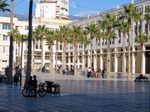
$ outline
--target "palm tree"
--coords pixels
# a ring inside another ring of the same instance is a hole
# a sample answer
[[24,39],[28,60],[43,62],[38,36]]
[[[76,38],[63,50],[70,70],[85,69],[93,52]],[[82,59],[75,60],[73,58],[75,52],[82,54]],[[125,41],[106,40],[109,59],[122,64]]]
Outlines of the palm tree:
[[122,13],[119,14],[120,17],[117,18],[118,20],[117,28],[119,36],[121,36],[120,33],[123,33],[123,50],[122,63],[123,66],[122,67],[123,76],[127,75],[126,74],[126,59],[125,61],[126,57],[126,49],[125,44],[126,46],[126,41],[128,30],[128,21],[127,23],[123,17],[122,18]]
[[53,62],[52,64],[53,57],[52,59],[53,55],[52,47],[54,43],[54,31],[50,30],[48,32],[47,30],[46,37],[46,42],[48,46],[49,50],[49,69],[52,74],[53,72]]
[[83,32],[81,26],[73,26],[71,30],[70,36],[69,40],[71,44],[72,42],[74,50],[74,55],[73,53],[74,57],[74,61],[73,59],[74,67],[74,75],[78,74],[77,73],[76,65],[77,61],[77,53],[78,55],[77,50],[77,46],[79,42],[80,44],[80,40]]
[[60,36],[61,38],[61,32],[58,30],[57,29],[54,33],[54,35],[56,43],[56,53],[55,51],[56,59],[55,68],[57,68],[58,56],[58,43],[61,42]]
[[65,70],[66,66],[66,47],[68,38],[70,34],[70,30],[68,26],[60,26],[60,42],[64,43],[63,44],[63,48],[62,57],[62,69]]
[[[16,63],[18,66],[19,64],[19,62],[20,58],[19,60],[20,55],[19,57],[20,53],[20,43],[22,38],[20,33],[16,27],[14,30],[13,28],[14,40],[16,41],[16,45],[18,45],[18,59]],[[12,35],[10,34],[12,33],[8,32],[8,36]]]
[[20,46],[22,38],[22,36],[16,27],[13,32],[14,32],[14,41],[15,39],[17,46],[18,44],[18,59],[16,63],[18,66],[20,63]]
[[[79,43],[82,44],[82,55],[84,51],[85,52],[86,45],[91,43],[91,42],[90,38],[88,38],[86,33],[85,32],[84,30],[83,33],[83,34],[80,38]],[[83,67],[85,66],[82,66],[83,71],[85,69]],[[84,54],[83,57],[84,58],[85,58]],[[83,61],[82,64],[84,64]]]
[[40,38],[41,44],[41,66],[45,65],[44,64],[44,60],[43,49],[44,48],[43,45],[43,41],[45,38],[46,33],[48,29],[47,29],[45,25],[39,25],[35,30],[36,34],[38,38],[39,40]]
[[2,12],[9,11],[11,10],[5,7],[9,6],[6,2],[8,1],[6,0],[0,0],[0,10],[4,11]]
[[33,45],[32,58],[32,59],[34,62],[32,62],[32,71],[34,71],[34,67],[35,63],[34,64],[35,61],[35,50],[36,42],[38,39],[38,37],[36,32],[35,29],[32,33],[32,37]]
[[136,42],[140,44],[141,44],[141,72],[143,75],[143,56],[142,56],[144,52],[144,43],[148,42],[150,40],[150,36],[148,34],[144,33],[140,33],[136,36],[135,41]]
[[131,65],[131,54],[130,49],[131,51],[130,44],[130,39],[133,35],[132,34],[132,25],[134,20],[135,22],[140,20],[141,18],[140,19],[141,14],[139,13],[137,9],[133,4],[128,4],[130,5],[124,6],[124,15],[123,15],[126,20],[127,20],[128,24],[128,33],[129,31],[128,36],[128,41],[129,39],[128,46],[128,78],[130,81],[131,77],[131,69],[130,71],[131,67],[130,68]]
[[100,23],[100,27],[103,31],[102,34],[101,34],[104,39],[107,39],[107,68],[106,69],[107,73],[107,77],[110,78],[110,64],[111,60],[110,55],[110,43],[111,39],[114,39],[116,35],[114,31],[115,31],[116,19],[116,15],[112,14],[107,14],[101,18],[103,19],[98,23]]
[[99,31],[98,26],[97,28],[96,24],[90,24],[85,28],[87,31],[87,32],[90,36],[91,43],[90,48],[91,46],[90,50],[91,48],[90,55],[90,66],[93,67],[92,64],[92,41],[95,36],[96,36]]
[[29,27],[28,40],[28,50],[27,63],[27,68],[26,75],[25,86],[24,84],[25,88],[28,84],[28,81],[31,75],[31,56],[32,42],[32,14],[33,0],[30,0],[29,7]]

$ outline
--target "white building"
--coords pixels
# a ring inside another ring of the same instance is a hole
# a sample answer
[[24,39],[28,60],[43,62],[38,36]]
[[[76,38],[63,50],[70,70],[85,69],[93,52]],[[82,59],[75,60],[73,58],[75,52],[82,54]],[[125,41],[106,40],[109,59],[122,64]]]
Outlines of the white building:
[[[7,36],[10,31],[10,18],[8,17],[0,17],[0,48],[1,52],[0,59],[0,71],[4,71],[4,70],[9,64],[9,43],[9,36]],[[48,57],[49,51],[48,46],[46,46],[46,42],[45,39],[43,43],[42,43],[38,40],[35,45],[35,56],[33,61],[35,69],[37,69],[42,66],[44,65],[49,66],[49,55]],[[37,28],[38,25],[44,25],[48,28],[54,30],[58,29],[60,25],[61,26],[69,23],[72,21],[67,20],[49,19],[34,19],[33,22],[33,30]],[[19,32],[22,34],[28,34],[28,21],[20,21],[16,18],[14,18],[14,28],[18,28]],[[19,64],[19,66],[21,62],[19,63],[16,62],[21,61],[20,57],[21,57],[21,48],[14,40],[14,60],[13,58],[14,63],[14,67]],[[23,44],[23,61],[22,66],[25,67],[27,62],[27,41],[24,41]],[[61,54],[62,50],[62,46],[60,49],[60,44],[59,42],[59,47],[57,47],[58,48],[57,51],[58,52]],[[43,44],[44,48],[43,56],[41,53],[41,44]],[[53,52],[56,52],[56,48],[55,44],[53,47]],[[44,61],[41,65],[41,55],[44,60]],[[54,57],[53,62],[53,66],[56,62],[55,59],[55,55]],[[60,57],[57,63],[61,63],[61,57]],[[19,48],[20,50],[18,50]],[[32,49],[33,51],[33,48]]]
[[35,16],[37,18],[44,18],[59,19],[68,19],[69,13],[69,0],[39,0],[36,6],[36,10],[34,11],[36,11]]
[[[137,34],[136,32],[142,31],[143,33],[145,32],[147,28],[147,24],[150,26],[150,23],[148,23],[144,20],[143,21],[136,23],[137,22],[133,22],[132,31],[132,36],[129,41],[127,38],[125,42],[124,42],[123,39],[123,34],[120,35],[120,38],[118,33],[116,38],[113,40],[111,40],[111,46],[110,44],[111,50],[111,72],[112,74],[123,71],[123,67],[122,62],[124,60],[126,60],[126,68],[129,68],[127,67],[128,63],[128,55],[126,54],[126,58],[122,58],[123,50],[123,46],[126,42],[126,52],[129,50],[127,48],[130,41],[131,45],[131,74],[137,74],[141,73],[146,74],[150,74],[150,42],[144,43],[144,50],[141,54],[141,45],[135,42],[135,40],[134,40]],[[92,41],[92,50],[89,43],[85,48],[84,45],[79,44],[77,50],[78,50],[77,65],[78,68],[82,67],[83,69],[89,67],[91,67],[95,69],[95,70],[99,69],[104,70],[102,69],[107,69],[106,66],[107,59],[106,61],[107,53],[107,40],[101,38],[100,41],[95,38]],[[73,25],[78,26],[82,26],[80,27],[84,28],[90,24],[98,24],[98,23],[101,18],[100,16],[103,16],[108,13],[115,14],[124,10],[124,7],[122,6],[117,6],[116,8],[103,12],[102,12],[97,15],[91,16],[85,19],[78,21],[72,23],[67,26],[72,27]],[[150,0],[142,0],[134,3],[132,0],[132,4],[133,2],[135,6],[137,6],[143,15],[146,13],[146,7],[150,6]],[[73,47],[72,45],[68,45],[68,50],[67,52],[68,56],[67,61],[68,66],[71,66],[71,63],[73,63]],[[96,41],[98,41],[98,46],[96,46]],[[92,52],[92,58],[91,60],[90,56]],[[143,59],[143,62],[140,60]],[[149,31],[150,33],[150,29],[148,29]],[[92,62],[92,67],[91,65]],[[84,48],[84,52],[83,50]]]
[[[136,35],[136,32],[140,30],[140,28],[142,28],[142,32],[145,32],[146,27],[146,23],[145,19],[144,21],[137,23],[134,22],[132,29],[133,33],[132,36],[133,37],[129,40],[126,39],[126,49],[130,41],[131,45],[131,73],[133,74],[137,74],[141,73],[141,63],[142,65],[142,73],[145,74],[150,74],[150,54],[149,56],[150,50],[150,42],[145,43],[144,46],[144,50],[141,54],[140,45],[141,44],[135,43],[134,39]],[[77,49],[78,53],[77,60],[77,66],[78,68],[82,67],[83,69],[90,66],[90,65],[92,61],[92,67],[96,69],[95,70],[99,69],[103,70],[106,66],[107,46],[107,41],[104,39],[100,39],[102,40],[98,41],[98,46],[96,46],[96,39],[95,37],[92,41],[92,49],[91,48],[88,44],[86,48],[82,45],[78,45]],[[117,7],[111,10],[104,12],[99,13],[98,15],[90,16],[88,18],[78,21],[71,23],[70,22],[72,21],[53,19],[47,19],[46,17],[35,19],[33,21],[33,29],[34,29],[39,25],[46,25],[46,27],[50,28],[55,30],[55,29],[59,28],[60,25],[64,25],[68,24],[69,27],[72,27],[74,25],[80,26],[84,28],[89,24],[97,24],[100,19],[100,15],[104,15],[108,13],[117,13],[123,10],[122,6],[118,7],[117,5]],[[9,37],[7,37],[7,32],[9,32],[10,26],[9,28],[10,22],[10,21],[8,17],[0,17],[0,49],[2,53],[0,56],[0,70],[4,69],[8,64],[9,46]],[[123,35],[120,36],[120,38],[118,34],[118,37],[111,41],[111,73],[123,72],[122,71],[123,67],[122,62],[122,55],[123,43],[124,43],[123,39]],[[35,51],[34,60],[32,60],[33,65],[34,63],[34,68],[37,69],[43,65],[49,66],[49,51],[45,41],[41,43],[40,40],[36,42],[36,47]],[[57,55],[58,60],[57,64],[62,62],[62,50],[63,44],[59,43],[58,42],[58,46],[56,46],[56,42],[53,47],[53,68],[56,64],[56,53]],[[28,32],[28,22],[26,21],[18,21],[15,17],[14,22],[14,28],[17,27],[22,34],[27,34]],[[66,65],[70,67],[73,63],[73,46],[70,44],[68,44],[67,49]],[[145,7],[149,6],[150,5],[150,1],[148,0],[143,0],[133,3],[140,9],[144,15],[145,12]],[[25,67],[27,60],[27,44],[28,43],[24,42],[23,51],[23,67]],[[14,62],[17,62],[18,56],[19,58],[18,51],[18,45],[14,43]],[[42,55],[41,53],[41,45],[42,43],[44,46],[44,51]],[[127,60],[129,58],[126,54],[126,68],[128,64]],[[92,52],[92,60],[91,61],[90,54],[92,50]],[[42,64],[41,57],[42,57],[44,61]],[[143,64],[141,61],[141,56],[143,60]],[[16,63],[14,63],[15,67]],[[41,17],[43,16],[38,16]]]

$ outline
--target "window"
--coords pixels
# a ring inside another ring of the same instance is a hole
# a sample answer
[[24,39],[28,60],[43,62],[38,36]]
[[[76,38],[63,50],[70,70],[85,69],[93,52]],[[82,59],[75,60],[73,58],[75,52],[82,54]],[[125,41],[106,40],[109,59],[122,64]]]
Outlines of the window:
[[2,29],[5,30],[9,30],[10,29],[10,25],[6,24],[2,24]]
[[25,26],[25,30],[28,30],[29,28],[29,26]]
[[5,47],[3,47],[3,53],[5,53]]
[[8,61],[6,60],[2,60],[3,63],[6,63]]
[[5,35],[3,35],[3,41],[9,40],[7,39],[9,38]]

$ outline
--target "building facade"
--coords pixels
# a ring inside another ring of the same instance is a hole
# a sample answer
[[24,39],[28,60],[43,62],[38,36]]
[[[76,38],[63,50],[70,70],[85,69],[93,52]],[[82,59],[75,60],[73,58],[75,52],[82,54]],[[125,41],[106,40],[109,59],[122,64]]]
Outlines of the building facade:
[[[133,22],[132,29],[132,36],[130,39],[126,38],[125,42],[124,42],[123,38],[123,34],[119,35],[118,33],[116,38],[113,40],[111,40],[111,72],[112,74],[123,71],[123,67],[122,63],[124,59],[126,61],[125,65],[127,69],[128,61],[127,62],[128,58],[127,52],[126,54],[126,58],[122,58],[123,51],[123,47],[124,43],[125,43],[126,48],[126,52],[128,51],[127,48],[129,43],[131,43],[131,73],[133,74],[137,74],[141,73],[146,74],[150,74],[150,42],[144,43],[144,51],[141,52],[141,45],[135,42],[134,40],[136,36],[136,32],[142,31],[143,33],[147,29],[146,25],[147,23],[150,27],[150,23],[148,23],[144,20],[141,22]],[[91,67],[97,70],[102,69],[100,70],[106,69],[107,45],[107,40],[103,39],[97,40],[95,37],[92,41],[92,48],[91,50],[91,45],[86,45],[86,48],[84,45],[78,44],[77,50],[78,54],[77,59],[77,68],[80,69],[85,70],[88,68],[86,67]],[[103,12],[99,13],[98,15],[90,16],[87,18],[77,21],[73,22],[65,20],[57,19],[47,19],[50,18],[54,18],[52,17],[40,16],[38,12],[40,8],[38,9],[37,7],[36,16],[38,18],[33,20],[33,31],[39,25],[44,25],[48,28],[55,30],[59,28],[59,26],[66,25],[70,27],[74,26],[73,25],[77,26],[81,26],[83,29],[90,24],[98,24],[98,22],[101,18],[99,17],[109,13],[113,13],[115,14],[121,11],[123,11],[123,6],[117,6],[116,8]],[[10,30],[10,21],[8,17],[0,17],[0,48],[2,52],[2,54],[0,57],[0,64],[1,62],[0,70],[3,70],[8,64],[9,52],[9,38],[7,34]],[[32,63],[34,67],[33,69],[38,69],[42,67],[44,65],[49,66],[49,50],[45,40],[43,43],[39,40],[37,40],[35,46],[35,51],[32,60],[33,58]],[[53,58],[52,62],[53,66],[53,68],[57,65],[62,65],[62,52],[63,44],[58,42],[58,43],[54,42],[53,48],[52,50]],[[14,18],[14,28],[17,27],[21,34],[28,34],[28,22],[26,21],[20,21],[19,22],[17,18]],[[73,66],[73,54],[73,45],[69,44],[67,44],[66,61],[66,67],[70,67]],[[140,0],[142,1],[135,2],[134,5],[138,7],[142,14],[145,14],[145,8],[150,5],[150,1],[148,0]],[[19,48],[17,44],[14,41],[14,66],[16,66],[18,60],[21,55],[20,54],[21,48]],[[23,43],[23,61],[22,65],[24,69],[25,68],[27,61],[27,43],[25,40]],[[48,0],[40,0],[38,4],[45,4],[45,2],[51,3],[52,1]],[[42,53],[41,46],[41,45],[42,43],[44,47],[43,55]],[[41,58],[44,60],[42,64]],[[92,53],[92,60],[90,57]],[[57,4],[53,1],[54,3],[51,4]],[[150,29],[148,29],[149,31],[150,33]],[[143,61],[140,60],[142,59]],[[91,65],[92,62],[92,67]]]
[[[0,49],[2,52],[0,58],[0,62],[1,66],[0,67],[0,71],[4,71],[4,70],[9,64],[9,39],[8,32],[10,32],[10,18],[8,17],[0,17]],[[42,42],[39,40],[35,42],[34,49],[34,58],[32,54],[32,66],[34,66],[34,69],[38,69],[45,65],[46,65],[47,69],[49,65],[49,50],[47,45],[46,44],[46,40],[45,40]],[[21,64],[22,63],[22,67],[25,68],[27,63],[27,45],[28,45],[27,41],[23,41],[23,49],[22,62],[21,61],[21,41],[19,44],[14,41],[14,47],[13,51],[14,57],[13,56],[14,67]],[[65,25],[71,22],[72,21],[67,20],[51,19],[46,19],[42,18],[44,19],[33,19],[33,30],[35,30],[38,26],[39,25],[45,25],[47,29],[48,28],[52,30],[60,29],[59,28],[60,26]],[[14,28],[17,28],[21,34],[28,34],[28,21],[20,21],[16,18],[14,18]],[[62,64],[61,62],[62,44],[60,43],[57,44],[58,59],[56,63],[55,57],[56,47],[56,41],[53,46],[53,51],[52,51],[54,55],[52,64],[54,65],[57,63],[58,65]],[[41,55],[42,51],[41,47],[43,43],[44,48],[43,55],[42,53]],[[41,58],[42,59],[44,60],[42,64]],[[33,44],[32,46],[32,52],[33,50]]]
[[[147,30],[150,32],[150,29],[148,29],[146,28],[150,28],[150,23],[143,19],[141,22],[133,22],[132,29],[132,37],[129,38],[131,39],[126,38],[124,42],[123,38],[123,34],[121,32],[120,36],[116,30],[117,38],[111,40],[111,46],[110,44],[111,50],[111,71],[112,75],[114,73],[123,72],[123,67],[122,63],[124,59],[125,61],[126,70],[128,67],[128,53],[127,55],[128,49],[127,49],[129,42],[131,46],[131,74],[137,74],[141,73],[146,74],[150,74],[150,64],[149,66],[150,60],[150,42],[148,42],[144,43],[144,50],[141,54],[141,45],[135,42],[135,38],[137,34],[137,32],[142,31],[143,33]],[[78,51],[77,67],[82,69],[90,67],[94,68],[96,70],[101,69],[101,70],[105,69],[106,70],[107,69],[106,65],[107,59],[106,61],[107,55],[107,40],[102,38],[99,40],[98,41],[95,37],[92,41],[92,50],[91,48],[91,44],[87,45],[86,47],[83,45],[79,44],[77,49]],[[124,10],[124,7],[122,6],[117,6],[116,8],[103,12],[102,12],[97,15],[91,16],[85,19],[71,23],[70,25],[69,23],[69,27],[72,27],[73,25],[77,26],[81,26],[83,29],[90,24],[98,24],[98,23],[101,18],[101,16],[103,16],[109,13],[112,14],[116,14]],[[146,12],[146,7],[150,6],[150,1],[148,0],[142,0],[137,2],[130,1],[139,9],[142,14],[142,17]],[[72,45],[68,45],[68,52],[67,50],[68,58],[67,57],[68,67],[69,65],[70,67],[73,62],[73,47]],[[125,42],[126,52],[126,58],[123,58],[123,46]],[[91,53],[92,55],[92,60],[90,57]],[[98,45],[96,44],[97,42],[98,44]],[[92,62],[92,67],[91,65]]]
[[69,0],[39,0],[36,6],[35,15],[36,18],[42,18],[57,19],[65,19],[65,20],[69,18]]

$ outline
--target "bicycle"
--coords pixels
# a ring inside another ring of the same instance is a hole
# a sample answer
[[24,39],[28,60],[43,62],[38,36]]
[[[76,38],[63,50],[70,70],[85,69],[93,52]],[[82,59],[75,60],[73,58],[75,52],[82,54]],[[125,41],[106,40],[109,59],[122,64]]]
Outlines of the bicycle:
[[[33,97],[34,95],[34,87],[33,86],[29,86],[25,88],[22,90],[22,95],[25,97]],[[38,86],[36,91],[40,97],[44,97],[46,95],[46,91],[44,87],[44,83],[40,83]]]

